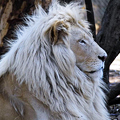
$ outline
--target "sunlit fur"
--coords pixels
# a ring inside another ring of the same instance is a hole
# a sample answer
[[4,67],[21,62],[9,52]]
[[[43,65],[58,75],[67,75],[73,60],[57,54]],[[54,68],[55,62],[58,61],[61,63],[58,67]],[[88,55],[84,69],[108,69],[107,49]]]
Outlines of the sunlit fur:
[[[78,25],[81,27],[81,31],[89,31],[89,24],[82,18],[83,11],[78,3],[73,3],[63,6],[58,3],[54,1],[54,3],[50,6],[48,15],[39,5],[38,7],[32,16],[29,16],[25,19],[28,26],[21,27],[16,33],[17,39],[16,41],[11,43],[9,52],[4,55],[0,62],[0,74],[1,78],[0,101],[1,101],[0,105],[2,105],[4,100],[7,104],[12,105],[11,110],[7,113],[12,112],[9,116],[4,118],[4,120],[12,120],[18,118],[17,120],[22,120],[20,119],[29,120],[91,120],[109,120],[108,113],[105,106],[105,96],[103,90],[100,88],[104,88],[104,84],[101,79],[102,76],[96,77],[94,80],[94,77],[90,77],[80,70],[76,64],[76,60],[75,53],[71,50],[69,37],[72,35],[71,30],[72,25]],[[54,25],[58,31],[62,31],[61,36],[59,36],[61,41],[55,41],[56,37],[58,37],[57,33],[52,36],[51,33]],[[2,115],[6,114],[6,112],[0,113],[0,119]],[[1,109],[5,109],[6,107],[0,108]],[[60,24],[56,23],[60,21]],[[10,111],[17,111],[13,112]]]

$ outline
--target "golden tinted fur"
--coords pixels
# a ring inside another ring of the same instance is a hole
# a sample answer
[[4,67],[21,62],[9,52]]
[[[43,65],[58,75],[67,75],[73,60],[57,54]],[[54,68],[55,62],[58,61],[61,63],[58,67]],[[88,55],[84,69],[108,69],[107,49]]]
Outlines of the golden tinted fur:
[[82,17],[83,12],[80,7],[78,3],[72,3],[68,5],[64,6],[58,5],[60,3],[54,2],[49,9],[49,13],[47,15],[39,5],[39,7],[32,16],[33,17],[28,16],[27,20],[28,27],[22,27],[22,30],[18,30],[17,34],[18,38],[15,43],[11,43],[11,48],[9,52],[5,54],[0,63],[0,74],[1,78],[0,91],[0,104],[1,108],[0,115],[0,119],[9,120],[72,120],[109,120],[108,113],[105,106],[105,96],[101,88],[104,88],[104,84],[101,79],[102,77],[102,70],[104,66],[104,60],[99,58],[106,57],[105,51],[96,44],[93,39],[88,27],[88,23]]

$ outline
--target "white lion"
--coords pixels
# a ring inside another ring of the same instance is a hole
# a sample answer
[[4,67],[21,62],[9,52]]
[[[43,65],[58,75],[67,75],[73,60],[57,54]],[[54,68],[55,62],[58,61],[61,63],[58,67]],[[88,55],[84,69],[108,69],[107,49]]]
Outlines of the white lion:
[[102,89],[105,89],[104,84],[102,81],[102,70],[104,66],[104,62],[107,55],[105,51],[97,45],[93,39],[92,35],[90,31],[88,22],[84,20],[82,16],[83,12],[79,4],[75,3],[71,3],[62,7],[58,2],[54,2],[49,9],[49,14],[45,13],[43,9],[39,6],[32,16],[28,16],[26,19],[27,27],[23,27],[16,33],[17,37],[16,41],[11,43],[11,47],[9,51],[3,57],[0,62],[0,74],[1,78],[0,83],[0,120],[109,120],[109,115],[105,106],[105,95]]

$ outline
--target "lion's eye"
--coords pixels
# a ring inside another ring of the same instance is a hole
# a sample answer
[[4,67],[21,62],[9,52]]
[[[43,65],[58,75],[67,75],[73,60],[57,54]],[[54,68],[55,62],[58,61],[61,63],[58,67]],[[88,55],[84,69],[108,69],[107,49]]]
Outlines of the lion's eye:
[[77,41],[81,44],[86,44],[86,42],[82,39],[81,39]]

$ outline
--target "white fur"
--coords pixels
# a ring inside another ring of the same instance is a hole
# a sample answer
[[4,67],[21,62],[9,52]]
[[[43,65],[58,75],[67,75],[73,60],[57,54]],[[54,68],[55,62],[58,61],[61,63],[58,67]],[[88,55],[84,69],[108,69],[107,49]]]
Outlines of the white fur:
[[[72,4],[74,3],[64,6],[59,5],[56,1],[51,6],[47,15],[40,6],[38,7],[33,15],[28,17],[29,20],[27,21],[28,27],[22,27],[17,33],[17,39],[15,43],[11,43],[11,48],[8,53],[6,53],[0,62],[0,77],[8,71],[12,73],[17,76],[17,80],[21,85],[24,81],[28,85],[28,89],[33,92],[37,99],[47,106],[49,112],[44,114],[44,116],[38,118],[38,120],[54,120],[109,120],[108,113],[105,106],[105,96],[101,88],[105,88],[100,78],[96,78],[99,80],[94,80],[88,76],[77,67],[76,63],[76,59],[74,54],[72,50],[70,49],[69,40],[65,43],[67,47],[63,46],[62,44],[52,45],[51,44],[49,36],[49,30],[54,23],[58,20],[62,21],[66,21],[66,25],[70,26],[69,20],[76,21],[77,24],[79,20],[80,22],[84,27],[84,28],[88,30],[88,23],[81,18],[83,12],[78,4]],[[37,108],[37,115],[42,114],[41,108]],[[70,30],[68,29],[68,35]]]

